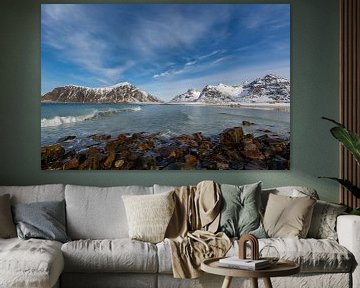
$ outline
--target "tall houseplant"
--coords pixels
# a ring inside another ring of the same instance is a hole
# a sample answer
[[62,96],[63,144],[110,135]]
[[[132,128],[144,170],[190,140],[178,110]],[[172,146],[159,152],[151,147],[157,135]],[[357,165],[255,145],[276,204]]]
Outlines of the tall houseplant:
[[[330,129],[331,134],[339,141],[350,151],[358,165],[360,165],[360,136],[354,132],[349,130],[342,124],[332,119],[325,117],[321,118],[336,124],[336,126]],[[353,184],[350,180],[333,177],[319,177],[322,178],[326,178],[337,181],[353,194],[356,198],[360,198],[360,188]],[[354,210],[357,215],[357,211],[360,215],[360,207]]]

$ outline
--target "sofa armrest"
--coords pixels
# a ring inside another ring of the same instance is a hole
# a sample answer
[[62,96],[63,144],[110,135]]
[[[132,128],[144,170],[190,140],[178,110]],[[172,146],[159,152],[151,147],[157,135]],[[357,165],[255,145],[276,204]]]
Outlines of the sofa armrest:
[[337,217],[337,231],[339,244],[345,247],[354,255],[356,263],[355,263],[352,275],[353,287],[360,287],[360,216],[352,215],[342,215]]

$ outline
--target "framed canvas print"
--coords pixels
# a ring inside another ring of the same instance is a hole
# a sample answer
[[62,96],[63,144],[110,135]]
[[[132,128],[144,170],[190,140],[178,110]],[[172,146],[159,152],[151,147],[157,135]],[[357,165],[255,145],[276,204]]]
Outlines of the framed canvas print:
[[290,163],[290,4],[41,4],[41,169],[46,170],[228,170],[289,170]]

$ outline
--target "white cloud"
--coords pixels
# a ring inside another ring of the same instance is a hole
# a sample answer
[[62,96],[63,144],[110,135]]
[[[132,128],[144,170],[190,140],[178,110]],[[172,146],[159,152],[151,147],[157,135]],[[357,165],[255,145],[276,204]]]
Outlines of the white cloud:
[[89,15],[85,13],[83,5],[67,5],[63,4],[59,5],[50,4],[48,5],[42,5],[42,14],[43,44],[47,45],[58,51],[58,57],[62,62],[66,62],[74,64],[90,73],[101,75],[102,80],[108,82],[113,82],[119,79],[123,73],[133,65],[133,62],[129,61],[120,65],[106,65],[107,57],[110,57],[111,52],[108,42],[101,38],[101,31],[97,30],[95,25],[89,19]]

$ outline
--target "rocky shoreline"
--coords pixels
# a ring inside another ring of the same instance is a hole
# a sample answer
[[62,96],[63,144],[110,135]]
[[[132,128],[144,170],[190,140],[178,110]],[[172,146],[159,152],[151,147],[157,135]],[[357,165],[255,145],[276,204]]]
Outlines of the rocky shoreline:
[[[162,137],[158,134],[137,133],[129,134],[121,134],[114,138],[109,135],[91,135],[84,141],[80,149],[74,149],[75,144],[80,140],[73,136],[69,136],[59,139],[58,143],[41,148],[41,169],[46,170],[192,170],[288,170],[290,166],[290,141],[273,134],[268,130],[264,130],[261,136],[256,137],[252,134],[245,134],[242,127],[234,127],[224,130],[221,134],[208,137],[204,136],[201,132],[189,135],[182,135],[170,138]],[[253,125],[253,123],[243,121],[243,126]]]

